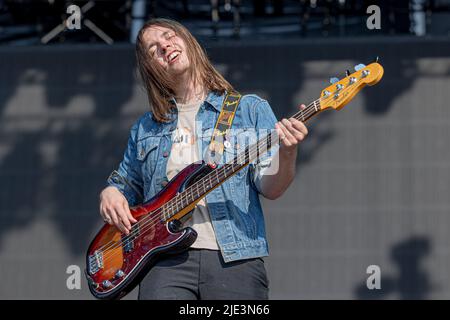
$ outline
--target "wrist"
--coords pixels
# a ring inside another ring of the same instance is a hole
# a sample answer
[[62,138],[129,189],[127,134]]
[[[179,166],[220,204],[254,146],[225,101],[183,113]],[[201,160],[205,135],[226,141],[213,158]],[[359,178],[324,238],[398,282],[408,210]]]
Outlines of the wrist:
[[280,156],[282,157],[289,158],[296,157],[298,150],[298,145],[294,145],[289,147],[283,146],[280,147]]

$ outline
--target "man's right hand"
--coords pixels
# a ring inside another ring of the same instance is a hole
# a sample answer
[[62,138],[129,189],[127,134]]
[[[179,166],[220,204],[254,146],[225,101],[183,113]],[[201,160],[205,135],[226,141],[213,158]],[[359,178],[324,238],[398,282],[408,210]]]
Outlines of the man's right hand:
[[130,232],[132,223],[136,223],[137,221],[131,214],[127,201],[123,194],[115,187],[109,186],[104,189],[100,194],[100,214],[105,222],[111,225],[115,225],[120,231],[126,234]]

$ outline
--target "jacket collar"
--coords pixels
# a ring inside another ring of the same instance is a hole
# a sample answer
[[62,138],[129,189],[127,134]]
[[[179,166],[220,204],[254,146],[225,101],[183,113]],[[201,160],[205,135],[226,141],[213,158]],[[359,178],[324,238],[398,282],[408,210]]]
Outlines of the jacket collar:
[[205,101],[213,107],[219,112],[221,112],[222,105],[226,95],[226,91],[224,94],[220,95],[217,94],[211,91],[210,91],[207,96],[205,100]]

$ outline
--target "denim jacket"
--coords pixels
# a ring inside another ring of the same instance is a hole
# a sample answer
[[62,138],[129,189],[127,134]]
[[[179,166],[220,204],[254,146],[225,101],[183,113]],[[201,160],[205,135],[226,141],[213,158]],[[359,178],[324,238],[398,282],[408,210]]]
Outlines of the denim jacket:
[[[271,157],[277,150],[276,145],[266,154],[237,173],[218,187],[206,195],[206,201],[218,244],[225,262],[264,256],[268,256],[268,245],[266,237],[264,217],[259,197],[261,191],[259,183],[263,169],[269,166]],[[176,129],[177,123],[177,112],[171,114],[171,121],[167,123],[156,122],[151,113],[147,112],[132,126],[127,148],[117,171],[108,178],[107,184],[118,188],[125,195],[131,207],[149,200],[167,184],[166,168],[172,145],[172,131]],[[277,120],[268,102],[255,95],[243,95],[233,121],[231,135],[235,132],[240,132],[235,139],[230,139],[224,150],[223,161],[229,161],[237,153],[244,150],[244,146],[257,141],[251,141],[245,133],[250,132],[267,132],[273,129]],[[205,159],[212,133],[220,111],[225,95],[220,95],[210,92],[200,108],[196,116],[196,130],[198,146],[198,150],[202,150],[201,159]]]

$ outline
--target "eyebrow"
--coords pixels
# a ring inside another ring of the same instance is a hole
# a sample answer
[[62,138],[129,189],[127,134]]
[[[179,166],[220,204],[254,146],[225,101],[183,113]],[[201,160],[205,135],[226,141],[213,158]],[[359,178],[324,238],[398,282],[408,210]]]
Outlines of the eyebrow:
[[[168,33],[169,34],[171,31],[172,33],[172,30],[169,30],[165,31],[162,35],[162,37],[166,37]],[[155,44],[157,43],[153,42],[151,43],[147,46],[147,50],[149,50],[152,46],[157,45]]]

